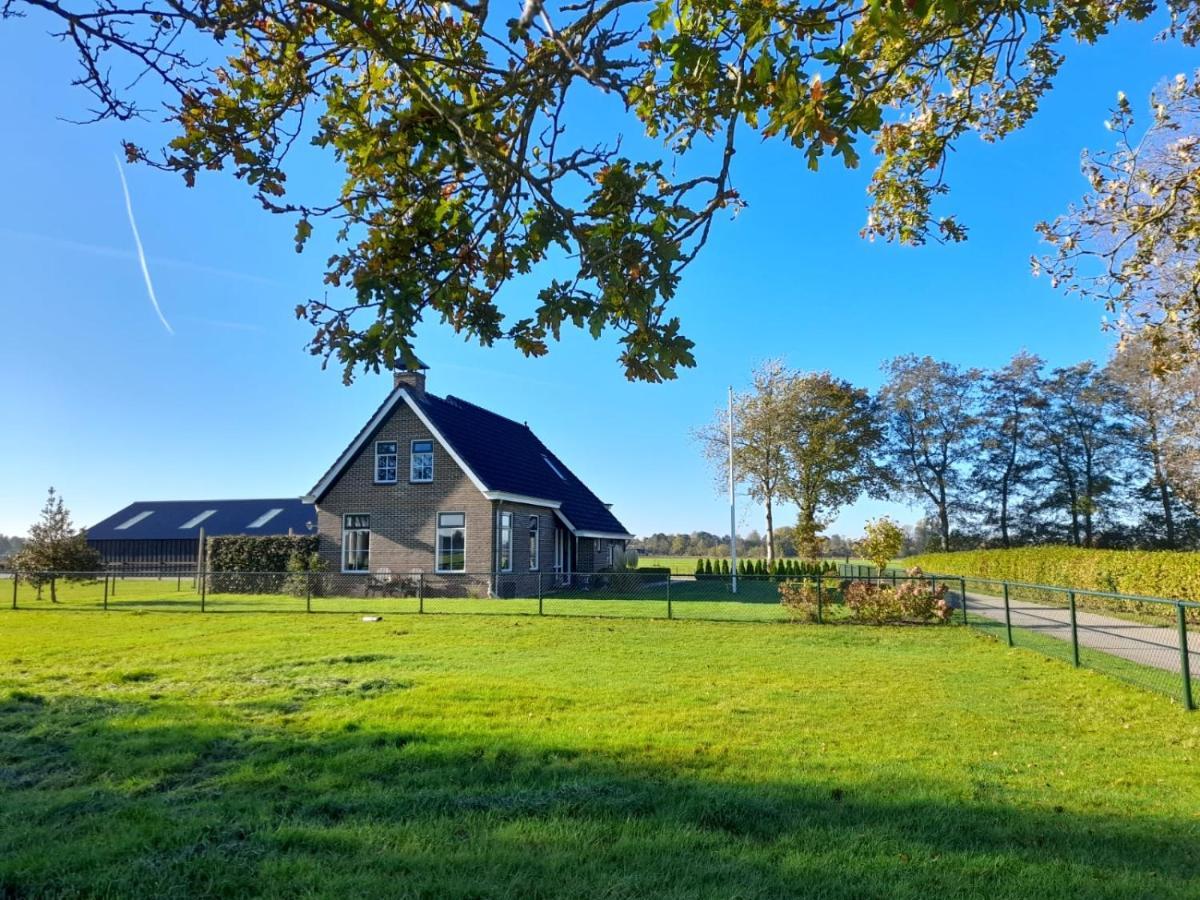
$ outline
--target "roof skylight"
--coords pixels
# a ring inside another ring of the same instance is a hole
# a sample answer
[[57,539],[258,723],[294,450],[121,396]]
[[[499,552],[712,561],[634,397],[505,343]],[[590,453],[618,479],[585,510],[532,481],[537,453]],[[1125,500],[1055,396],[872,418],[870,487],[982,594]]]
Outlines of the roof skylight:
[[153,514],[153,510],[145,510],[135,515],[121,524],[117,526],[115,530],[126,530],[137,524]]
[[564,474],[547,455],[543,454],[543,458],[546,463],[559,478],[565,481],[567,480]]
[[206,520],[218,511],[214,509],[210,509],[204,511],[190,519],[179,527],[183,530],[189,529],[197,526]]
[[264,513],[249,524],[247,528],[258,528],[263,526],[272,519],[284,510],[281,508],[273,508]]

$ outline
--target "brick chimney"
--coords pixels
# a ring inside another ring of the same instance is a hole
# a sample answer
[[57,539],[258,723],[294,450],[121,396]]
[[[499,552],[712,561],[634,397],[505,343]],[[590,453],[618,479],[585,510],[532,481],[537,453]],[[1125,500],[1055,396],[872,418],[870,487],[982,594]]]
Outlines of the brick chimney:
[[414,356],[410,361],[394,372],[394,388],[403,386],[407,388],[413,393],[419,395],[424,395],[425,391],[427,366]]

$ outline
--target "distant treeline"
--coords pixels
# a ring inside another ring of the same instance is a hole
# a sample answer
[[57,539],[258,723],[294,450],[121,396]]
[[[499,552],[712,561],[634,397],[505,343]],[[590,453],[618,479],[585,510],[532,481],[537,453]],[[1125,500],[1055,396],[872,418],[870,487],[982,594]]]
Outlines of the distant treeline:
[[0,560],[6,559],[19,551],[26,543],[25,538],[0,534]]

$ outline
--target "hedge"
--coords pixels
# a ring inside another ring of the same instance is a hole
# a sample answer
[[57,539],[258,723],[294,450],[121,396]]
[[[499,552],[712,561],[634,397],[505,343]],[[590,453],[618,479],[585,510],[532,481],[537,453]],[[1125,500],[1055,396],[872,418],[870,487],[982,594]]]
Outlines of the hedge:
[[[289,590],[288,572],[296,568],[307,569],[307,562],[317,553],[318,537],[314,535],[275,535],[271,536],[218,536],[207,539],[207,571],[214,573],[208,584],[208,591],[215,593],[276,593]],[[269,577],[253,573],[271,573]],[[251,573],[244,575],[234,573]]]
[[[969,576],[1169,599],[1200,600],[1200,552],[1105,550],[1054,546],[1043,546],[997,550],[981,550],[925,554],[906,558],[899,564],[906,568],[917,566],[930,573]],[[1154,604],[1138,604],[1138,611],[1164,616],[1175,616],[1173,608]],[[1084,595],[1078,598],[1081,605],[1097,606],[1098,600]]]

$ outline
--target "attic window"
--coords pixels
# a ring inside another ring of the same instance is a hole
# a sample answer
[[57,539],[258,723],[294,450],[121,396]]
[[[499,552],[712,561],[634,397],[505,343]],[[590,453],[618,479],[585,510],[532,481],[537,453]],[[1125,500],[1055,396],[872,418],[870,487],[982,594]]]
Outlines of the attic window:
[[190,529],[199,525],[217,512],[214,508],[204,511],[185,522],[180,528],[182,530]]
[[257,518],[246,527],[250,528],[260,528],[283,511],[282,508],[273,508]]
[[567,480],[564,474],[547,455],[543,454],[543,458],[546,463],[559,478],[565,481]]
[[397,479],[398,453],[397,441],[378,441],[375,445],[375,483],[384,484],[396,483]]
[[153,514],[153,510],[147,510],[139,513],[117,526],[115,530],[126,530],[139,523]]

